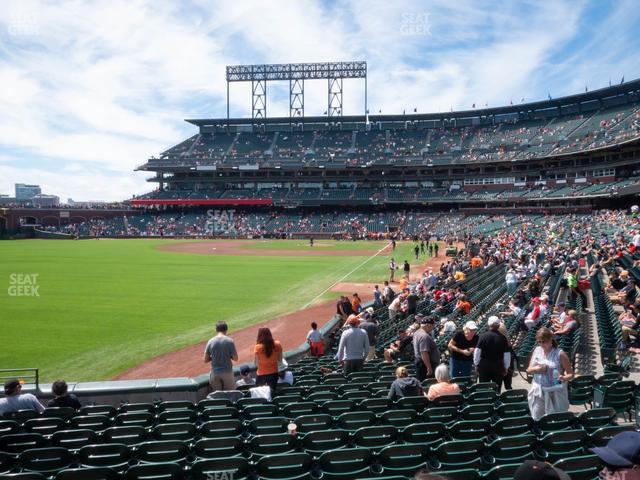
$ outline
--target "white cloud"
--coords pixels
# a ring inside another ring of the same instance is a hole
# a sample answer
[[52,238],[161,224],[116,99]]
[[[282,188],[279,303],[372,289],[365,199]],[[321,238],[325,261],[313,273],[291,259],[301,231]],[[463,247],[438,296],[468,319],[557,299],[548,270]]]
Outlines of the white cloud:
[[[352,60],[367,59],[369,67],[369,107],[371,112],[432,111],[469,108],[471,104],[496,106],[524,98],[532,100],[582,91],[583,85],[604,86],[608,77],[640,76],[635,30],[639,15],[632,0],[617,2],[604,19],[593,13],[601,6],[582,2],[527,2],[491,4],[474,2],[420,1],[321,2],[314,0],[283,0],[276,5],[252,0],[240,2],[194,0],[189,3],[163,3],[150,0],[53,3],[45,1],[11,0],[0,6],[0,116],[4,120],[0,133],[0,192],[10,193],[14,182],[42,183],[45,191],[62,197],[120,199],[152,188],[134,168],[146,159],[196,132],[181,119],[224,116],[226,91],[224,69],[227,64]],[[322,114],[326,107],[326,82],[307,82],[305,103],[307,114]],[[345,82],[344,114],[363,113],[362,82]],[[249,86],[234,83],[231,94],[231,115],[250,115]],[[268,111],[271,116],[288,114],[287,86],[270,85]]]

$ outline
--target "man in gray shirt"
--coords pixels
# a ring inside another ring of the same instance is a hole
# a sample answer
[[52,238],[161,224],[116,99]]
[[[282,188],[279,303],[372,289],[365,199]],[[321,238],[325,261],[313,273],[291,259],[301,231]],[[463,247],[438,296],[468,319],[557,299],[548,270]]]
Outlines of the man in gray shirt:
[[346,321],[347,329],[342,333],[339,344],[337,358],[343,365],[345,375],[355,371],[361,370],[365,359],[369,351],[369,342],[367,334],[364,330],[355,326],[358,322],[357,317],[353,316]]
[[416,378],[421,382],[429,377],[433,377],[435,369],[440,362],[440,354],[436,342],[430,335],[434,327],[434,320],[423,317],[420,321],[421,328],[416,331],[413,336],[413,344],[415,359]]
[[33,410],[41,414],[45,408],[37,399],[34,395],[27,393],[22,395],[22,386],[19,380],[15,379],[10,379],[5,382],[4,387],[5,398],[0,399],[0,418],[4,414],[18,411],[19,410]]
[[232,368],[232,361],[238,361],[238,356],[235,345],[232,339],[226,335],[228,328],[227,323],[222,321],[217,323],[216,327],[217,335],[209,340],[206,346],[204,354],[204,363],[211,363],[210,384],[213,391],[235,390],[236,386]]

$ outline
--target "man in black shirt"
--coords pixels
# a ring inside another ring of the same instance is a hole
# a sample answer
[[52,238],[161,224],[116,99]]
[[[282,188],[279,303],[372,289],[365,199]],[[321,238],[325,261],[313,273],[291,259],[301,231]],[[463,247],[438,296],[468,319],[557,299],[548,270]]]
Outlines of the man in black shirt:
[[493,382],[500,386],[510,364],[511,356],[509,352],[509,346],[506,339],[498,330],[501,322],[497,316],[492,316],[488,319],[488,323],[489,330],[480,336],[477,346],[474,352],[474,363],[477,369],[479,380],[481,382]]
[[47,407],[70,407],[76,410],[80,410],[81,405],[76,396],[72,394],[68,394],[68,384],[63,380],[56,380],[52,385],[52,392],[56,398],[49,400]]

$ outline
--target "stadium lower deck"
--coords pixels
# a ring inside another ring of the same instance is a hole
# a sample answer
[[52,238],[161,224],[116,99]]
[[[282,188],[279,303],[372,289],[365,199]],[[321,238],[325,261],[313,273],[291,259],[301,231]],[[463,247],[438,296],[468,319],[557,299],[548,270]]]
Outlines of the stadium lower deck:
[[[443,276],[437,288],[463,290],[473,306],[468,314],[451,314],[454,302],[436,301],[427,294],[422,296],[416,312],[431,317],[451,316],[459,328],[468,321],[477,322],[480,334],[487,330],[487,318],[502,311],[510,299],[505,284],[505,254],[526,267],[542,251],[542,260],[530,267],[540,275],[540,289],[554,305],[562,300],[579,313],[580,328],[559,337],[559,345],[569,357],[577,375],[568,384],[570,411],[547,414],[535,422],[528,409],[526,364],[536,344],[536,330],[550,322],[551,309],[531,331],[519,327],[531,304],[531,274],[518,285],[528,304],[519,314],[503,316],[507,332],[518,360],[513,390],[501,391],[495,384],[477,383],[470,377],[456,378],[462,394],[428,400],[424,397],[406,397],[392,403],[387,397],[395,369],[402,364],[414,375],[413,353],[409,347],[395,364],[382,362],[382,348],[398,338],[398,331],[414,324],[413,314],[391,321],[385,307],[375,310],[380,330],[376,360],[365,363],[363,370],[345,376],[334,357],[340,334],[337,330],[332,346],[322,358],[306,357],[290,365],[295,384],[278,388],[272,400],[251,398],[243,386],[238,398],[203,399],[196,404],[189,401],[161,401],[140,404],[128,403],[126,394],[120,394],[122,406],[88,405],[78,412],[66,409],[47,409],[43,415],[19,411],[0,423],[0,478],[57,479],[197,479],[226,478],[303,479],[409,478],[422,468],[452,479],[509,479],[524,459],[541,459],[562,468],[575,480],[597,478],[603,464],[589,449],[604,444],[618,432],[638,429],[638,368],[633,353],[619,348],[622,343],[621,325],[617,317],[623,306],[614,304],[605,289],[610,272],[624,269],[633,280],[640,281],[640,253],[629,245],[640,224],[637,218],[624,212],[602,212],[596,215],[473,217],[404,215],[404,225],[416,225],[416,230],[401,230],[408,235],[424,230],[439,236],[458,235],[487,260],[484,268],[468,268],[469,255],[455,259],[467,276],[460,282]],[[561,282],[567,268],[577,265],[582,276],[592,282],[584,303],[580,296],[572,297]],[[138,228],[150,235],[171,213],[134,217],[104,228]],[[439,333],[437,341],[443,363],[448,359],[447,343],[452,334]],[[292,229],[304,219],[292,215],[279,218],[278,223]],[[287,432],[290,422],[296,424],[296,436]],[[356,220],[343,213],[352,227]],[[427,379],[422,384],[426,388],[434,381]]]

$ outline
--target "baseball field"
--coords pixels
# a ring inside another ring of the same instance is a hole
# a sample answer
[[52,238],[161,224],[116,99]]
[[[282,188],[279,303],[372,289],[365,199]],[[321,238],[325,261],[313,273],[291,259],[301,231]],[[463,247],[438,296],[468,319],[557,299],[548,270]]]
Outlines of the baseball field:
[[386,242],[357,242],[317,241],[314,247],[301,240],[257,241],[137,240],[105,240],[74,241],[34,240],[0,242],[0,282],[5,285],[0,294],[0,314],[3,345],[0,351],[0,368],[39,368],[43,382],[64,378],[75,381],[108,379],[149,359],[205,340],[212,336],[215,323],[220,320],[228,321],[231,331],[259,323],[336,297],[339,293],[328,289],[336,282],[382,282],[388,274],[387,265],[391,255],[400,266],[403,260],[413,258],[411,242],[400,243],[393,255]]

